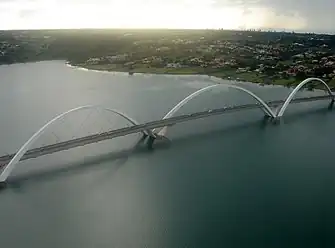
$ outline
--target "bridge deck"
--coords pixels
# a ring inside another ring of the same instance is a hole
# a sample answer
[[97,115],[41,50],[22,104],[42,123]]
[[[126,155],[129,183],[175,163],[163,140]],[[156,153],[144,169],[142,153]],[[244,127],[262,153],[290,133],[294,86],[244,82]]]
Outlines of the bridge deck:
[[[54,153],[89,144],[95,143],[106,140],[127,135],[144,131],[150,129],[160,128],[163,127],[192,120],[199,119],[211,116],[220,115],[225,113],[229,113],[243,110],[261,108],[262,106],[257,103],[253,104],[248,104],[236,106],[227,107],[184,115],[173,117],[167,119],[149,122],[144,124],[136,125],[98,134],[91,135],[58,143],[29,150],[26,153],[21,159],[21,161],[39,157],[49,154]],[[293,99],[291,103],[298,103],[321,100],[327,100],[332,98],[328,94],[327,96],[309,97]],[[8,164],[15,154],[11,154],[0,157],[0,168]],[[284,103],[283,100],[267,102],[268,105],[272,107],[277,106]]]

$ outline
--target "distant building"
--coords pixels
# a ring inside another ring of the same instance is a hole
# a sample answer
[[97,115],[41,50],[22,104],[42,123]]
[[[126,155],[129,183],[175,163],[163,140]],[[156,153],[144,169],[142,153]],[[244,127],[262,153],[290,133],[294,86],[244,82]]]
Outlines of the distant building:
[[304,46],[304,44],[298,43],[296,43],[292,44],[295,46],[302,47]]
[[183,66],[179,63],[169,63],[165,66],[168,68],[180,68]]
[[118,61],[123,61],[127,59],[129,57],[128,54],[118,54],[120,55],[106,56],[107,61],[108,60],[112,63]]
[[246,68],[239,68],[235,71],[238,73],[244,73],[248,71],[248,69]]
[[161,47],[156,49],[156,51],[160,52],[169,51],[172,49],[169,47],[164,46],[166,47]]
[[293,58],[301,59],[304,58],[304,54],[296,54],[298,55],[294,55]]
[[331,67],[335,65],[335,62],[333,61],[329,61],[324,65],[327,66]]
[[91,64],[92,65],[97,64],[101,61],[100,58],[89,58],[86,62],[87,64]]

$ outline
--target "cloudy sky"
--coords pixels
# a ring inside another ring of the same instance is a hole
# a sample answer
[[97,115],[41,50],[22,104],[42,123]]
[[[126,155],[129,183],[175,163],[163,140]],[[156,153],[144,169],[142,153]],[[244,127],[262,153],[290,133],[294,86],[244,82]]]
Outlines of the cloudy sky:
[[51,28],[216,28],[233,29],[254,28],[322,32],[328,32],[335,33],[335,0],[0,0],[0,29],[28,29]]

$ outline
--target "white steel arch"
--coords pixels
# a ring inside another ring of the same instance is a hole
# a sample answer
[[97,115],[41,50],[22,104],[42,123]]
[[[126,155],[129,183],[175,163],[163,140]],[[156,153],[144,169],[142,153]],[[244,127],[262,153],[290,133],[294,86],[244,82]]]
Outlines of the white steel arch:
[[[173,108],[163,117],[163,120],[171,117],[181,108],[191,100],[199,95],[212,89],[213,88],[223,86],[230,88],[236,89],[240,91],[244,92],[253,97],[262,107],[262,109],[266,115],[271,117],[274,118],[276,117],[274,113],[270,107],[259,97],[250,91],[241,87],[233,85],[223,84],[214,84],[216,85],[211,85],[201,89],[191,94],[181,101]],[[163,127],[159,133],[160,136],[164,136],[167,130],[167,127]]]
[[[72,109],[57,116],[51,120],[47,123],[41,128],[22,146],[12,159],[4,169],[0,175],[0,182],[5,182],[8,177],[11,173],[17,164],[24,155],[35,141],[48,129],[56,123],[61,120],[66,116],[75,112],[78,112],[83,110],[92,109],[97,109],[109,111],[122,117],[134,125],[139,125],[139,123],[127,115],[123,113],[120,111],[102,107],[103,106],[95,105],[86,105],[88,106],[83,106]],[[152,130],[148,130],[143,132],[144,135],[149,136],[154,136],[151,131]]]
[[328,92],[332,99],[333,102],[334,100],[334,96],[331,90],[327,84],[322,80],[318,78],[309,78],[303,81],[298,85],[296,87],[290,94],[287,98],[282,106],[278,111],[276,117],[282,117],[288,106],[292,100],[293,98],[301,88],[307,84],[312,81],[318,81],[323,84]]

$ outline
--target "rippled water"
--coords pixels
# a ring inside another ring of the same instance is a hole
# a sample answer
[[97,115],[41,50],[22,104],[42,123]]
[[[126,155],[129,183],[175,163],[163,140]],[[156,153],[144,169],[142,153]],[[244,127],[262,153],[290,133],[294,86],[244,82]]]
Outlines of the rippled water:
[[[74,248],[95,247],[334,247],[334,191],[334,112],[327,110],[327,101],[289,106],[287,114],[280,124],[275,125],[264,122],[262,110],[252,110],[180,124],[169,129],[170,144],[158,145],[152,152],[142,148],[130,150],[139,135],[133,135],[23,162],[15,170],[9,181],[9,187],[0,192],[0,247],[32,247],[37,248],[70,247]],[[104,73],[79,70],[67,67],[63,62],[45,62],[0,67],[0,154],[13,153],[37,130],[54,116],[72,108],[88,104],[99,104],[124,111],[139,122],[160,119],[179,101],[192,92],[212,83],[210,77],[198,76],[129,75],[118,73]],[[253,99],[240,92],[222,87],[199,97],[184,107],[180,114],[233,104],[253,103]],[[68,118],[50,131],[65,139],[82,128],[81,124],[88,112]],[[267,100],[284,99],[291,89],[271,86],[263,87],[246,83],[242,85]],[[108,117],[97,114],[87,119],[91,126],[84,130],[98,128],[105,123],[120,127],[125,124],[114,116]],[[48,133],[38,143],[48,142],[52,134]],[[325,93],[321,92],[301,92],[300,95]]]

